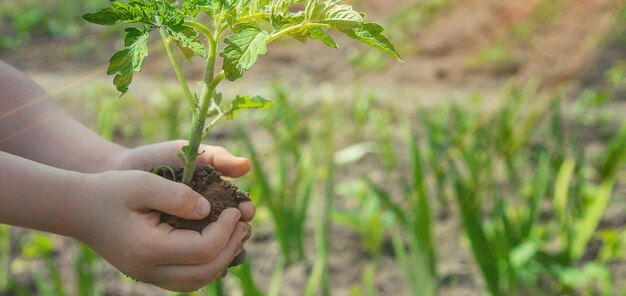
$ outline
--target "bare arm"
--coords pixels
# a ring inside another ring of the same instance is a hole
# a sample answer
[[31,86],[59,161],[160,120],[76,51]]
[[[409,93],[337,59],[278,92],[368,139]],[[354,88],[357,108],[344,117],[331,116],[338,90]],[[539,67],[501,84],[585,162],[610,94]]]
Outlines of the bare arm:
[[20,226],[50,232],[67,236],[75,236],[77,230],[71,225],[76,225],[76,221],[72,221],[73,216],[68,214],[76,211],[76,207],[79,203],[76,198],[82,187],[82,177],[79,173],[52,168],[9,154],[0,152],[0,162],[3,166],[0,170],[0,201],[0,223]]
[[94,172],[101,171],[110,156],[125,149],[120,146],[105,140],[69,116],[32,80],[14,68],[0,61],[0,150],[44,164],[59,168],[83,172]]

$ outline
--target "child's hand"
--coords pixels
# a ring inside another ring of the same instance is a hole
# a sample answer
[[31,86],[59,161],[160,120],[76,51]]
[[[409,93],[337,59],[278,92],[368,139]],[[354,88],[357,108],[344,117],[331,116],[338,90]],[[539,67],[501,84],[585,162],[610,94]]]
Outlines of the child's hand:
[[[174,141],[166,142],[130,149],[121,150],[110,156],[106,162],[105,167],[101,170],[137,170],[148,171],[158,166],[165,165],[177,168],[183,167],[184,164],[181,158],[177,156],[181,151],[181,148],[188,144],[185,140]],[[201,145],[199,149],[200,156],[197,161],[200,166],[210,165],[223,174],[224,176],[236,178],[244,175],[249,172],[251,168],[251,162],[247,159],[233,156],[229,151],[222,147],[217,146]],[[240,204],[239,208],[242,214],[242,221],[248,222],[252,220],[256,209],[250,201]]]
[[168,181],[150,173],[138,171],[113,171],[100,174],[90,175],[86,177],[83,195],[85,208],[77,213],[74,232],[76,237],[89,245],[122,272],[137,280],[175,291],[194,291],[214,281],[224,274],[229,265],[243,250],[242,245],[250,236],[251,230],[248,224],[240,221],[241,213],[236,209],[225,210],[217,221],[204,229],[202,233],[188,230],[175,230],[169,225],[160,223],[160,211],[187,219],[200,219],[206,217],[210,211],[210,206],[207,200],[183,184]]

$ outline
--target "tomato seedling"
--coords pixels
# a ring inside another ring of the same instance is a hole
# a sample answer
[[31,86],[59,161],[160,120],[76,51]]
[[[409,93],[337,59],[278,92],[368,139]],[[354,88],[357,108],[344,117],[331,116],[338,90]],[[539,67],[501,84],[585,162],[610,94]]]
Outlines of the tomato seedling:
[[[332,30],[373,47],[401,62],[399,55],[379,24],[365,22],[365,14],[358,12],[349,5],[341,4],[339,0],[190,0],[180,1],[158,0],[130,0],[126,1],[110,1],[111,6],[98,12],[84,15],[83,18],[89,22],[101,25],[129,25],[126,29],[125,48],[113,54],[107,73],[115,76],[113,82],[122,95],[128,91],[135,72],[139,72],[149,52],[149,35],[158,30],[169,58],[192,112],[191,127],[188,138],[189,145],[183,148],[180,155],[184,161],[182,182],[190,185],[194,176],[200,143],[221,119],[234,119],[243,109],[263,109],[271,106],[274,102],[260,96],[238,96],[226,102],[216,88],[225,79],[234,81],[238,79],[257,62],[258,57],[267,55],[268,44],[280,38],[291,37],[303,42],[314,38],[333,48],[339,47],[328,31]],[[187,58],[202,58],[206,60],[204,77],[197,92],[192,92],[172,50],[173,46],[178,47]],[[221,57],[222,67],[217,69],[216,64]]]

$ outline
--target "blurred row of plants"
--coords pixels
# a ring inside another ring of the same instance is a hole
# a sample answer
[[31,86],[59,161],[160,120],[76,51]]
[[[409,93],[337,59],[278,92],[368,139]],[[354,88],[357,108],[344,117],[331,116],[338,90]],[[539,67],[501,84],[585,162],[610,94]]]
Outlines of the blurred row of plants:
[[80,37],[82,37],[85,29],[85,24],[81,17],[85,13],[96,9],[106,4],[107,0],[85,0],[81,1],[67,0],[50,0],[46,1],[34,0],[24,0],[20,1],[0,1],[0,50],[13,49],[25,44],[37,37],[61,37],[76,41]]

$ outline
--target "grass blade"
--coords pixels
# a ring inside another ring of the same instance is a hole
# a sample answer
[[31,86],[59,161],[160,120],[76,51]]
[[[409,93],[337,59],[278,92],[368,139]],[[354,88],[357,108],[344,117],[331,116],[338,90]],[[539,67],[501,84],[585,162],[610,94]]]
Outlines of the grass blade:
[[74,269],[77,279],[77,287],[78,295],[83,296],[95,296],[102,294],[97,290],[98,274],[96,267],[96,265],[98,258],[97,254],[84,244],[80,243],[78,246],[78,253],[74,262]]
[[237,267],[230,270],[230,272],[238,278],[241,287],[243,291],[243,295],[250,296],[263,296],[263,294],[254,281],[252,273],[250,263],[246,261],[245,263]]
[[368,177],[365,177],[365,180],[369,186],[374,192],[381,201],[383,205],[390,209],[398,221],[399,221],[406,227],[410,227],[411,224],[409,219],[404,212],[401,207],[394,202],[391,198],[390,194]]
[[581,220],[577,221],[572,242],[571,253],[572,258],[578,259],[583,256],[587,245],[599,224],[608,205],[617,177],[617,172],[620,166],[626,159],[626,129],[626,121],[622,126],[618,134],[608,146],[605,160],[600,172],[604,178],[600,186],[590,188],[584,193],[588,194],[585,199],[590,201],[584,210],[583,216]]
[[495,252],[488,240],[481,223],[482,219],[478,205],[476,193],[475,189],[461,180],[456,179],[455,186],[456,193],[455,195],[458,207],[462,217],[463,227],[470,241],[473,254],[479,266],[490,291],[494,295],[500,295],[500,282],[497,258],[495,256]]
[[9,226],[5,225],[0,225],[0,294],[8,292],[10,281],[9,265],[10,261],[10,245],[11,241],[10,234],[10,230]]
[[411,163],[412,164],[413,180],[417,200],[415,205],[410,207],[416,209],[414,216],[414,222],[413,224],[415,241],[417,242],[423,256],[427,260],[426,264],[428,267],[428,273],[431,279],[427,282],[433,282],[437,277],[436,264],[436,256],[434,248],[434,237],[432,229],[432,216],[430,210],[430,206],[426,192],[425,179],[422,166],[422,156],[417,139],[413,135],[411,128],[407,125]]
[[568,217],[567,215],[568,211],[568,196],[569,188],[571,181],[576,165],[575,160],[571,159],[566,159],[561,166],[558,173],[556,180],[554,197],[553,202],[554,209],[557,216],[563,226],[567,225]]
[[224,290],[224,284],[222,279],[216,281],[212,284],[204,288],[204,295],[207,296],[221,296],[225,295]]
[[533,188],[528,215],[525,225],[523,227],[522,234],[522,238],[529,238],[535,225],[536,225],[538,221],[541,204],[545,195],[546,195],[548,189],[550,177],[550,160],[547,154],[542,154],[539,158],[538,168],[532,183]]

